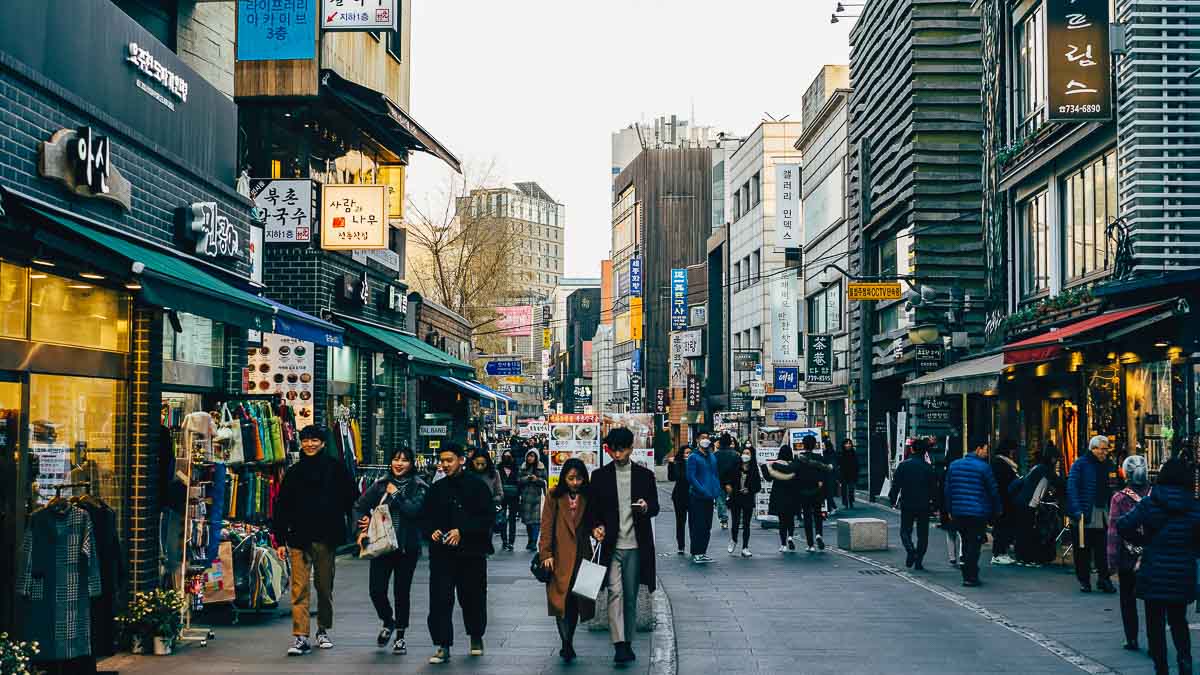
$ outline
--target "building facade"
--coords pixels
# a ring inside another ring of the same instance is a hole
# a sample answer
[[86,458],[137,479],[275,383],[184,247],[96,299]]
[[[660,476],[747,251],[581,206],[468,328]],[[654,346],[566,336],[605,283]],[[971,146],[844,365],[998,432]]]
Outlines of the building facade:
[[460,199],[457,208],[458,218],[487,218],[494,221],[497,227],[503,226],[510,227],[516,238],[515,258],[511,269],[516,278],[513,290],[513,298],[533,305],[545,302],[563,275],[565,255],[565,206],[557,202],[535,182],[520,182],[511,187],[472,190],[469,195]]

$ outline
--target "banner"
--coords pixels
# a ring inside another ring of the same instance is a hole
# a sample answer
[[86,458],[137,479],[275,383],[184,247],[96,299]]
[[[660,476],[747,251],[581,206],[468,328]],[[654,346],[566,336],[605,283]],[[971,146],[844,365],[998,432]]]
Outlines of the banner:
[[798,346],[799,334],[797,278],[789,273],[772,280],[771,286],[772,339],[772,361],[793,361],[799,358]]
[[634,256],[630,261],[629,265],[630,287],[629,291],[631,296],[640,298],[643,293],[643,275],[642,260],[640,256]]
[[672,268],[671,273],[671,330],[676,331],[686,329],[688,324],[688,306],[687,301],[688,291],[687,270],[683,268]]
[[644,409],[642,390],[642,386],[643,382],[641,373],[635,372],[629,374],[630,408],[631,412],[641,413]]
[[1046,76],[1048,100],[1048,121],[1063,122],[1112,119],[1111,73],[1109,39],[1109,0],[1046,0]]
[[704,353],[703,347],[702,330],[691,330],[679,332],[680,339],[681,357],[685,359],[702,357]]
[[327,250],[388,249],[388,237],[390,228],[387,218],[387,186],[362,184],[324,184],[322,188],[321,231],[321,248]]
[[806,367],[805,381],[812,384],[832,384],[832,337],[826,334],[807,334]]
[[679,332],[673,332],[670,336],[669,369],[669,384],[671,388],[682,388],[686,387],[686,377],[687,373],[685,367],[683,339],[683,334]]
[[640,297],[631,297],[629,301],[630,310],[629,314],[630,334],[630,339],[636,341],[643,340],[643,299]]
[[[606,413],[601,416],[601,433],[603,438],[614,428],[623,427],[629,429],[634,434],[633,452],[631,456],[632,461],[654,471],[655,463],[653,440],[655,432],[654,421],[654,415],[649,413]],[[602,454],[601,463],[606,464],[611,460],[608,456]]]
[[533,323],[533,306],[527,305],[511,306],[495,307],[495,312],[501,316],[496,321],[496,327],[506,336],[511,337],[530,336]]
[[776,244],[777,248],[792,249],[801,247],[799,222],[800,212],[800,187],[801,169],[799,164],[777,164],[775,166],[776,195],[775,204]]
[[548,453],[550,462],[548,483],[549,489],[553,489],[559,480],[563,464],[573,456],[581,459],[590,473],[600,467],[600,456],[601,436],[598,415],[578,414],[555,414],[548,417],[549,435],[549,444]]

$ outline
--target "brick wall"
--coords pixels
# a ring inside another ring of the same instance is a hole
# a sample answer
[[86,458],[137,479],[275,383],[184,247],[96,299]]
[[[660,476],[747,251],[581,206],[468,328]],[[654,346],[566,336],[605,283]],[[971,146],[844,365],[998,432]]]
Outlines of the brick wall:
[[130,592],[157,588],[159,547],[158,530],[159,497],[157,493],[159,432],[158,408],[161,398],[162,348],[162,316],[159,310],[140,307],[135,309],[133,324],[129,409],[129,447],[130,469],[123,531],[128,534],[127,545]]
[[177,39],[176,50],[179,57],[212,85],[231,99],[234,94],[234,76],[236,13],[235,2],[231,0],[216,2],[197,2],[193,0],[180,0],[178,8]]

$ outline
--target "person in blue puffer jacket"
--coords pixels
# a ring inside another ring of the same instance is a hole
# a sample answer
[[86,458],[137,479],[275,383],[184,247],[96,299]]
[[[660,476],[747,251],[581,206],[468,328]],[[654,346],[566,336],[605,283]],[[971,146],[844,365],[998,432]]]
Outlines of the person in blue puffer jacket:
[[964,587],[980,586],[978,561],[988,522],[1001,514],[1002,505],[996,480],[988,462],[989,449],[988,440],[984,437],[972,441],[973,452],[954,462],[949,467],[945,481],[944,503],[955,528],[962,538],[962,574]]
[[698,437],[697,446],[687,461],[687,476],[689,487],[689,502],[688,515],[693,563],[704,564],[712,562],[712,558],[706,554],[710,538],[715,500],[723,498],[716,455],[711,446],[711,441],[707,433],[701,432]]
[[1107,563],[1107,529],[1108,511],[1112,495],[1111,483],[1116,477],[1116,466],[1108,459],[1109,449],[1109,440],[1106,436],[1096,435],[1089,442],[1089,451],[1081,456],[1073,463],[1068,475],[1067,488],[1067,515],[1072,519],[1071,528],[1075,543],[1074,561],[1077,578],[1082,592],[1092,592],[1090,577],[1092,564],[1096,568],[1098,588],[1107,593],[1115,593]]
[[1197,598],[1197,558],[1200,553],[1200,506],[1191,493],[1191,471],[1184,460],[1176,458],[1165,462],[1159,472],[1157,483],[1147,497],[1138,502],[1136,507],[1117,521],[1118,532],[1124,540],[1143,547],[1135,583],[1136,595],[1143,600],[1145,608],[1148,650],[1154,662],[1156,673],[1165,674],[1169,672],[1165,639],[1166,622],[1170,625],[1180,673],[1192,674],[1191,648],[1186,606]]

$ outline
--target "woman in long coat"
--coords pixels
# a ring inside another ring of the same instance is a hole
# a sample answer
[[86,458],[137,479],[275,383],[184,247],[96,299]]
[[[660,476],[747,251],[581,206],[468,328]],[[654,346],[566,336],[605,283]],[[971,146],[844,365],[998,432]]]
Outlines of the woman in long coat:
[[531,551],[536,551],[542,515],[541,499],[546,487],[546,467],[540,461],[538,452],[534,449],[529,449],[520,468],[519,488],[522,520],[526,527],[528,538],[526,550]]
[[581,524],[587,506],[588,478],[587,468],[579,458],[570,458],[563,466],[559,482],[544,502],[541,515],[542,530],[544,534],[538,542],[538,556],[543,566],[553,573],[546,587],[548,614],[555,617],[562,644],[559,654],[566,663],[577,657],[573,646],[573,637],[579,620],[590,620],[595,614],[594,602],[570,593],[581,561],[592,556],[589,533]]

